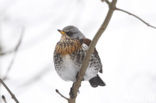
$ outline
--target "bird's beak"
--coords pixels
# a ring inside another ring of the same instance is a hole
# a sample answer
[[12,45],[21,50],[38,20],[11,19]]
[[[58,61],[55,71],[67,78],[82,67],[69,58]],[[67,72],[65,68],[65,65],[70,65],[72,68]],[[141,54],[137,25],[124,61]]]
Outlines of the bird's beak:
[[67,34],[62,30],[58,29],[58,33],[59,32],[64,36]]

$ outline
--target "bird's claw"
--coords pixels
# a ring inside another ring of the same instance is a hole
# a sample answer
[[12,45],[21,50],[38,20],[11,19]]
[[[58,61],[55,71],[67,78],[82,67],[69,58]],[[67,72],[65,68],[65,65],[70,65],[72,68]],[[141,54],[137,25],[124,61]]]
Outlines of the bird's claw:
[[71,86],[70,93],[69,94],[71,98],[74,98],[75,97],[74,92],[72,87]]

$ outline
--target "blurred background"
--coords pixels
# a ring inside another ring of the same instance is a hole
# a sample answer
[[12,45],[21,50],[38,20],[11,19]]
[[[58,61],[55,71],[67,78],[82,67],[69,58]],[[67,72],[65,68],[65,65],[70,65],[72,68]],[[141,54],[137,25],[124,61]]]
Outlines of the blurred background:
[[[53,52],[56,44],[59,40],[61,35],[57,31],[57,29],[61,29],[68,25],[76,25],[88,38],[92,39],[105,18],[108,9],[107,5],[99,0],[0,0],[0,76],[16,96],[21,103],[65,103],[67,102],[54,91],[57,89],[67,97],[72,83],[73,82],[65,82],[59,77],[55,71],[53,63]],[[156,30],[146,26],[135,18],[116,10],[106,31],[103,34],[96,47],[103,63],[103,74],[100,75],[106,83],[106,87],[91,88],[88,82],[83,82],[80,89],[77,100],[78,103],[121,103],[156,103]],[[118,0],[117,7],[127,10],[139,16],[149,23],[156,26],[156,0]],[[4,95],[9,103],[14,103],[10,96],[3,86],[0,85],[0,96]],[[0,103],[3,103],[2,99],[0,97]]]

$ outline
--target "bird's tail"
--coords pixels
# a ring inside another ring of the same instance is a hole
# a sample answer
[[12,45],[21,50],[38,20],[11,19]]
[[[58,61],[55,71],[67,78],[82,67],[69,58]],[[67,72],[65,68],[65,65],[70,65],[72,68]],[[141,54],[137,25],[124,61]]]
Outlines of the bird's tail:
[[94,77],[89,80],[90,85],[93,87],[101,86],[105,86],[106,85],[102,79],[101,79],[98,75]]

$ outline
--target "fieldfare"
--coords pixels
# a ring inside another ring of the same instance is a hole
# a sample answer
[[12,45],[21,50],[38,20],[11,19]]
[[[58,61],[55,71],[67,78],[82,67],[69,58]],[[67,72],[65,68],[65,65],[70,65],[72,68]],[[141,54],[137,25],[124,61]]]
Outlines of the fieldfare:
[[[62,29],[64,30],[58,30],[62,35],[60,40],[56,45],[53,58],[54,60],[54,64],[56,71],[61,78],[66,81],[71,81],[75,82],[77,78],[77,75],[80,70],[82,63],[88,49],[89,45],[91,42],[91,40],[87,39],[79,30],[79,29],[74,26],[67,26]],[[84,80],[90,81],[89,82],[92,87],[102,86],[105,86],[105,84],[101,78],[99,77],[98,72],[102,73],[102,64],[100,58],[96,49],[95,48],[93,54],[91,54],[91,59],[90,57],[89,65],[84,76]]]

